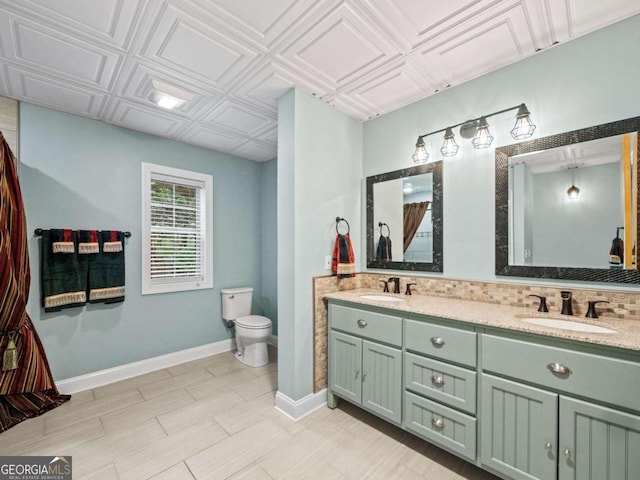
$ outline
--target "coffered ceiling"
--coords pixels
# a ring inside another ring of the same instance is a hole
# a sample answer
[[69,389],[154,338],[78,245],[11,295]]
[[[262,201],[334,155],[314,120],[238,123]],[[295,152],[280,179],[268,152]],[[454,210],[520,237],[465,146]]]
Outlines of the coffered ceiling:
[[[277,98],[295,86],[352,117],[364,121],[522,59],[558,42],[562,43],[639,13],[639,0],[161,0],[0,0],[0,95],[262,162],[276,156]],[[175,111],[161,108],[148,99],[153,90],[171,93],[188,101]]]

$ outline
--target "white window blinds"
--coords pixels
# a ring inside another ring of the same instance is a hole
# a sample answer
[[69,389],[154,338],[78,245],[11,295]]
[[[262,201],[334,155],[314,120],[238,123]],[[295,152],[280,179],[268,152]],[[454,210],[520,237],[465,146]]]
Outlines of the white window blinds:
[[204,186],[198,182],[184,182],[176,183],[161,175],[152,175],[151,185],[150,212],[150,277],[153,283],[184,280],[188,281],[201,280],[203,276],[203,245],[204,235],[202,229],[202,190]]

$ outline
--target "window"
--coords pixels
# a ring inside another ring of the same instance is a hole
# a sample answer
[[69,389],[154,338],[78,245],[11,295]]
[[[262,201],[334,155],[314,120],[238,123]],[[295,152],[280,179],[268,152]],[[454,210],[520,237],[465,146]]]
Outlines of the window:
[[213,288],[213,242],[212,238],[213,186],[213,177],[209,175],[152,164],[142,163],[142,294],[148,294],[208,288]]

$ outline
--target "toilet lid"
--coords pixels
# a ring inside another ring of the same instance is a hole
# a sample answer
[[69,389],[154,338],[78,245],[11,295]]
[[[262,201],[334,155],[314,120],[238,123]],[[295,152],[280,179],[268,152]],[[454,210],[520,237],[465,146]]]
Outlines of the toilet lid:
[[271,326],[271,320],[267,317],[256,315],[249,315],[235,320],[235,324],[242,327],[247,328],[263,328]]

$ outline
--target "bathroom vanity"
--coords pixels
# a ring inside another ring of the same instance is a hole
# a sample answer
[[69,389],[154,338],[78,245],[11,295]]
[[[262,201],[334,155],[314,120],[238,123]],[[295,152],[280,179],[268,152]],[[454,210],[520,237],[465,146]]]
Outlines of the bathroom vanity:
[[[368,411],[505,479],[640,479],[640,322],[620,320],[592,321],[588,325],[608,327],[616,333],[607,334],[562,330],[523,322],[523,317],[538,315],[525,308],[418,295],[408,297],[390,294],[387,301],[367,289],[329,293],[329,368],[328,405],[335,409],[338,397],[360,406]],[[554,315],[538,314],[541,319]]]

